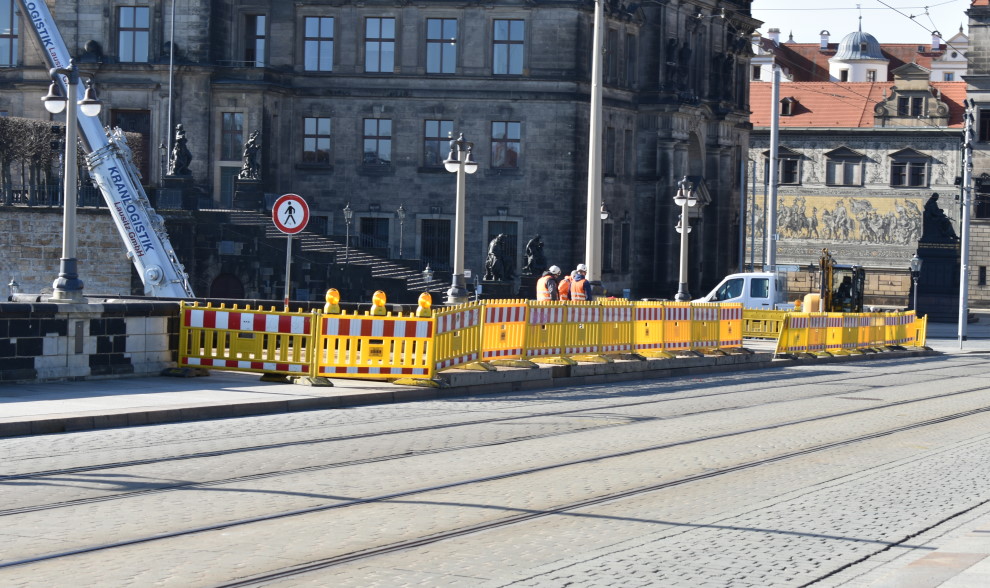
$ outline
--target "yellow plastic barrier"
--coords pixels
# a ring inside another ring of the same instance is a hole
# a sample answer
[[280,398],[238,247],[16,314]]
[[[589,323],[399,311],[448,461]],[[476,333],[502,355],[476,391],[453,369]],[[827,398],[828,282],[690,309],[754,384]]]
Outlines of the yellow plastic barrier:
[[530,301],[526,327],[524,359],[559,356],[563,355],[564,327],[564,321],[566,308],[562,302],[556,301]]
[[664,335],[664,319],[665,309],[662,302],[634,302],[634,351],[643,354],[650,354],[663,353],[665,348]]
[[718,348],[721,336],[720,313],[719,303],[696,303],[691,305],[691,349],[708,350]]
[[321,317],[316,350],[316,376],[367,379],[388,379],[405,378],[428,379],[434,377],[433,349],[434,337],[434,318],[393,316],[381,316],[350,314],[345,313]]
[[780,310],[759,310],[743,309],[743,336],[750,338],[766,338],[775,339],[779,336],[783,323],[784,318],[788,313],[788,311]]
[[719,339],[718,344],[719,348],[738,348],[743,346],[743,305],[734,303],[732,304],[721,304],[719,308]]
[[779,337],[775,353],[777,354],[788,353],[803,353],[808,352],[808,337],[809,313],[790,313],[785,317]]
[[433,356],[433,367],[437,371],[479,361],[482,341],[482,325],[481,316],[483,303],[475,302],[441,309],[435,313],[435,332]]
[[602,308],[595,302],[578,301],[568,303],[565,308],[565,314],[563,348],[563,355],[586,355],[600,353],[601,314]]
[[669,303],[664,303],[664,320],[663,324],[664,350],[668,351],[679,350],[690,350],[692,346],[693,336],[692,330],[691,303]]
[[179,367],[201,367],[224,370],[304,376],[312,373],[313,328],[316,323],[316,315],[312,313],[268,311],[258,309],[205,305],[183,302],[180,308],[180,334],[178,363]]
[[632,303],[622,300],[606,300],[601,302],[601,321],[599,339],[601,353],[628,353],[633,351],[634,334],[633,311]]
[[914,341],[914,345],[918,347],[922,347],[926,346],[927,328],[927,315],[920,318],[915,317],[915,320],[911,328],[913,332]]
[[526,300],[490,300],[485,302],[483,326],[482,331],[482,359],[486,360],[522,358],[525,353],[528,305]]

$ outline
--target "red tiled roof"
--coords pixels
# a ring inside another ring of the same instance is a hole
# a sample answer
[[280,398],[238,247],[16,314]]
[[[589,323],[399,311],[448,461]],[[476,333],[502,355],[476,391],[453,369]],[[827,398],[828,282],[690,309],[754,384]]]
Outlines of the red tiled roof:
[[[829,59],[834,56],[838,47],[838,43],[830,43],[827,50],[820,49],[820,44],[783,43],[772,50],[778,63],[796,82],[829,81]],[[932,52],[930,44],[899,44],[883,43],[880,51],[890,62],[888,66],[888,81],[893,79],[892,71],[907,63],[914,63],[931,70],[933,59],[945,54],[946,46],[942,43],[939,50]],[[772,41],[768,46],[773,47]],[[764,42],[764,48],[768,47]]]
[[990,6],[990,0],[973,0],[971,7],[972,6]]
[[[807,82],[788,82],[780,84],[780,99],[791,97],[796,101],[792,115],[779,117],[780,128],[831,128],[874,127],[873,108],[884,99],[884,90],[890,95],[890,82],[862,83]],[[942,99],[949,107],[949,127],[963,127],[964,103],[966,96],[966,82],[935,82],[930,85],[941,92]],[[756,127],[770,127],[772,84],[768,82],[750,82],[750,93],[751,123]]]

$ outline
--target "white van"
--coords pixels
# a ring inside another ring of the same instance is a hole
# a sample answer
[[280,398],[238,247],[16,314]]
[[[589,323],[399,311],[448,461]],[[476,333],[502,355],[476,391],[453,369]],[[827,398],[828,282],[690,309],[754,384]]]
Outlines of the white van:
[[694,302],[723,302],[742,303],[745,308],[760,310],[793,310],[794,304],[786,301],[786,280],[784,276],[770,272],[752,272],[727,275],[707,296],[694,300]]

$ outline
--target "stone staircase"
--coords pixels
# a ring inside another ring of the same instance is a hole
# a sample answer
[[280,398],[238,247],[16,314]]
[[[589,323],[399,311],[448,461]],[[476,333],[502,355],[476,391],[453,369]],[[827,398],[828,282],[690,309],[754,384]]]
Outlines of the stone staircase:
[[[293,236],[300,242],[301,251],[333,255],[340,263],[346,258],[348,263],[356,265],[370,266],[372,276],[376,278],[404,280],[409,291],[427,291],[434,293],[445,291],[450,284],[436,279],[427,282],[418,268],[419,262],[415,260],[389,260],[369,253],[358,247],[351,246],[348,251],[343,237],[321,235],[305,230]],[[270,215],[261,212],[248,210],[226,210],[233,225],[265,227],[265,238],[280,239],[286,236],[275,228]]]

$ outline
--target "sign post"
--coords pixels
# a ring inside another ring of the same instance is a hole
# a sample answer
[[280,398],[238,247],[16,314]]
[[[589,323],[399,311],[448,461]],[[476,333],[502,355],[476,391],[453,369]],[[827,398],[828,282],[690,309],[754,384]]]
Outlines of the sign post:
[[285,270],[284,310],[289,311],[291,254],[292,246],[292,236],[304,230],[309,221],[310,213],[308,205],[301,196],[292,193],[280,196],[273,205],[272,216],[276,228],[287,235],[287,244]]

